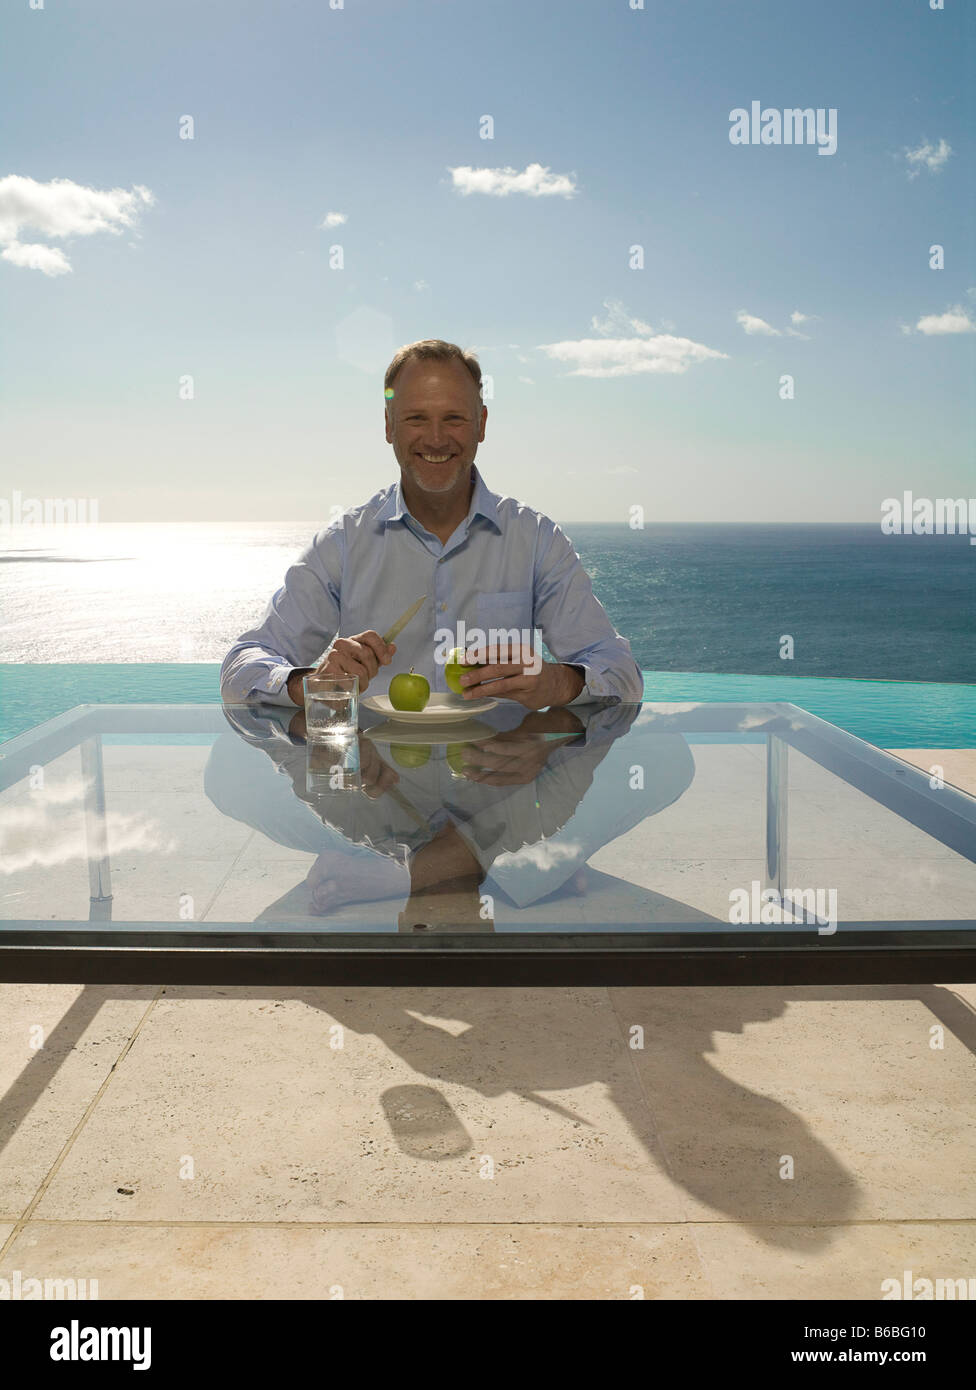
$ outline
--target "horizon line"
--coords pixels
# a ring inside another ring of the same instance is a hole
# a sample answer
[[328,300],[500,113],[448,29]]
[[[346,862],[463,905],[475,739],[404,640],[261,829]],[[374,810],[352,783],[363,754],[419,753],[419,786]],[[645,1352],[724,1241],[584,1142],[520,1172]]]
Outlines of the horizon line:
[[[93,530],[100,526],[145,524],[150,525],[216,525],[295,526],[316,524],[316,519],[298,517],[268,518],[253,518],[165,519],[142,517],[66,522],[26,522],[12,523],[0,522],[0,537],[9,532],[51,530],[66,531]],[[584,525],[618,526],[626,530],[637,530],[664,525],[743,526],[827,525],[850,526],[880,526],[881,518],[849,520],[818,519],[727,520],[661,518],[645,521],[642,527],[632,527],[628,521],[606,521],[579,518],[561,520],[551,517],[559,526]]]

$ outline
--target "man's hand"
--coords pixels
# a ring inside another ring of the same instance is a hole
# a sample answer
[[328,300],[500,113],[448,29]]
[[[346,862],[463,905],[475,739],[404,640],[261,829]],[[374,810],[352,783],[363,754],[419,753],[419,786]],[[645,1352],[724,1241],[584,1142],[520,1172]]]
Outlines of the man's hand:
[[[551,755],[558,748],[564,746],[562,741],[546,739],[543,733],[528,732],[521,727],[515,730],[500,732],[490,739],[461,745],[459,752],[464,776],[471,781],[491,786],[525,785],[535,780]],[[578,733],[568,732],[566,738],[576,738]]]
[[380,666],[389,664],[396,650],[396,644],[387,644],[375,630],[368,630],[351,637],[336,637],[314,674],[321,676],[358,676],[360,694],[367,688],[370,680],[376,676]]
[[580,693],[584,684],[584,678],[570,665],[543,662],[531,648],[523,646],[512,649],[494,646],[468,653],[468,658],[486,663],[482,669],[460,675],[464,699],[509,698],[532,710],[568,704]]
[[396,651],[396,644],[386,644],[375,630],[368,630],[351,637],[336,637],[317,668],[296,669],[289,677],[287,687],[289,696],[295,704],[304,705],[303,679],[306,675],[329,676],[358,676],[360,694],[366,690],[371,679],[376,676],[380,666],[389,664]]

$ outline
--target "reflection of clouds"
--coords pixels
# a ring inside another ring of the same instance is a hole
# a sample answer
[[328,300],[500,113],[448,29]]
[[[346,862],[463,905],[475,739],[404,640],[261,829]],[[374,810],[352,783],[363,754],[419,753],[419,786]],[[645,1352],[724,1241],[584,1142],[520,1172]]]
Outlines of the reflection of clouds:
[[508,864],[527,864],[542,869],[549,869],[562,862],[578,859],[583,851],[582,842],[565,840],[557,841],[543,839],[535,843],[525,845],[518,850],[498,856]]
[[[654,701],[650,718],[672,717],[685,715],[703,711],[710,720],[714,703],[725,703],[712,701],[676,702]],[[768,725],[771,717],[778,712],[769,705],[750,702],[750,706],[734,725],[730,725],[727,732],[741,732],[756,728],[764,729]],[[801,715],[786,721],[789,728],[798,729],[806,727],[805,717]],[[686,727],[688,732],[694,732],[694,726],[690,724]]]
[[[79,778],[52,788],[46,788],[32,797],[31,803],[10,808],[0,813],[0,873],[11,874],[33,867],[50,867],[74,860],[86,860],[98,847],[89,844],[83,808],[85,785]],[[176,846],[174,841],[164,841],[158,824],[142,813],[107,812],[99,825],[104,834],[103,844],[113,853],[134,849],[172,852]]]
[[[773,712],[765,707],[742,717],[737,728],[741,731],[756,728],[761,728],[768,725]],[[798,717],[791,721],[787,721],[789,727],[795,730],[805,728],[805,721],[803,717]]]
[[33,789],[31,793],[32,800],[53,803],[78,802],[83,800],[88,783],[79,777],[72,777],[54,785],[44,784],[42,788]]

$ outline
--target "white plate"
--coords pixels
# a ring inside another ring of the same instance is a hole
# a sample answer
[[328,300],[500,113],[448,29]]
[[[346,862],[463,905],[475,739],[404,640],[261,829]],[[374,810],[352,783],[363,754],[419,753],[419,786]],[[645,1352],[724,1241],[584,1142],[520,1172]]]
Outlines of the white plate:
[[403,711],[394,709],[387,695],[363,696],[360,701],[361,705],[388,718],[400,722],[416,724],[438,724],[462,721],[493,708],[500,702],[496,699],[465,700],[459,696],[444,692],[433,692],[430,697],[427,705],[423,711]]
[[486,723],[476,720],[463,724],[455,722],[412,726],[389,720],[382,724],[373,726],[364,731],[365,736],[378,744],[400,743],[406,745],[422,745],[435,749],[457,743],[464,743],[487,740],[495,736],[498,731]]

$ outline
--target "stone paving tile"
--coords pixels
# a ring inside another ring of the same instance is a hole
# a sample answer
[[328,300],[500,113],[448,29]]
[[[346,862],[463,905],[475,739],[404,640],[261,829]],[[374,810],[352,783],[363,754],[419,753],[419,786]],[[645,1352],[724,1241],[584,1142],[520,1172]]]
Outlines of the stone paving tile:
[[[865,1222],[835,1226],[749,1227],[732,1223],[695,1225],[696,1244],[716,1299],[826,1300],[845,1299],[874,1301],[873,1323],[903,1321],[894,1317],[900,1304],[893,1299],[877,1302],[895,1291],[882,1282],[894,1278],[904,1293],[906,1269],[913,1272],[906,1286],[913,1288],[915,1279],[967,1278],[969,1298],[976,1296],[976,1228],[972,1222]],[[810,1324],[816,1324],[817,1318],[811,1309]]]
[[0,1213],[20,1217],[111,1070],[156,993],[155,987],[0,984]]
[[914,999],[908,987],[796,987],[611,990],[623,1032],[643,1027],[643,1048],[631,1052],[672,1177],[687,1191],[696,1220],[708,1220],[717,1214],[738,1223],[935,1219],[954,1220],[976,1218],[976,1056],[954,1031],[946,1031],[941,1049],[930,1047],[938,1017],[929,1002],[953,1016],[953,1001],[935,992]]
[[685,1196],[667,1174],[626,1044],[604,990],[422,990],[316,989],[288,991],[167,989],[36,1209],[38,1218],[131,1220],[610,1221],[678,1220],[685,1212]]
[[0,1278],[19,1268],[23,1277],[98,1279],[98,1299],[493,1299],[702,1299],[712,1297],[690,1229],[679,1226],[650,1224],[611,1226],[483,1225],[413,1225],[390,1227],[139,1226],[125,1224],[50,1223],[33,1221],[18,1236],[0,1267]]

